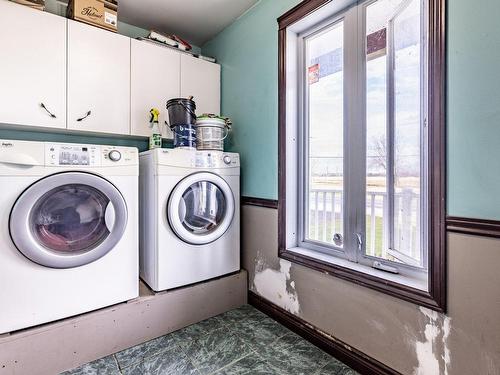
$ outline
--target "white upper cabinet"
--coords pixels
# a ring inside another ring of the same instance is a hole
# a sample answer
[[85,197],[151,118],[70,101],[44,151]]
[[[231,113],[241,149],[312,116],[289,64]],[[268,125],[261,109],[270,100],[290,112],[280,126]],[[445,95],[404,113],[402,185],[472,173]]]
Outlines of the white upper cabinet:
[[160,110],[159,123],[163,137],[171,138],[171,133],[164,124],[168,117],[166,110],[166,103],[168,99],[180,97],[180,54],[167,48],[161,47],[155,45],[144,41],[132,40],[131,49],[131,134],[141,136],[151,136],[151,128],[149,127],[150,113],[151,108],[156,108]]
[[197,115],[208,113],[220,114],[220,65],[200,59],[185,54],[181,54],[181,97],[193,96],[196,103],[196,111]]
[[31,126],[61,128],[66,128],[66,19],[7,1],[0,1],[0,123]]
[[68,102],[67,115],[68,129],[95,132],[100,132],[118,134],[130,134],[130,38],[77,22],[68,20]]
[[197,106],[196,113],[220,113],[220,65],[196,58],[184,53],[142,41],[134,40],[122,35],[4,0],[0,0],[0,126],[11,125],[40,127],[122,135],[145,136],[151,135],[149,124],[151,108],[158,108],[160,112],[159,124],[163,137],[171,138],[172,132],[164,125],[168,118],[166,103],[171,98],[193,96]]

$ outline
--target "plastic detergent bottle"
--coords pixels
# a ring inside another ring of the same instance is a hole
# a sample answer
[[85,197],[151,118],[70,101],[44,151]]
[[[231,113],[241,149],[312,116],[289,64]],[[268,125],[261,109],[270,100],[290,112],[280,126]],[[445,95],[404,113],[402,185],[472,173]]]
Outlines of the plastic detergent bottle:
[[161,148],[162,144],[162,140],[161,133],[159,127],[159,120],[158,120],[160,112],[157,108],[152,108],[150,111],[151,116],[150,119],[150,128],[152,129],[152,133],[150,137],[149,138],[149,149],[160,148]]

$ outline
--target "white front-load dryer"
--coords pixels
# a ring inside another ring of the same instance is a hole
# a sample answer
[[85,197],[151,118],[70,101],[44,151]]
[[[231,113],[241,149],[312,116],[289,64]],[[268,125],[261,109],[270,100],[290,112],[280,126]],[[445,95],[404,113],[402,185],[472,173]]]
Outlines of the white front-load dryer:
[[13,331],[72,316],[138,297],[138,149],[126,147],[0,140],[0,210],[3,214],[0,218],[0,298],[2,305],[0,312],[0,334]]
[[240,267],[240,163],[238,154],[213,151],[199,151],[187,149],[157,149],[140,153],[140,276],[155,291],[171,289],[203,281],[238,271]]

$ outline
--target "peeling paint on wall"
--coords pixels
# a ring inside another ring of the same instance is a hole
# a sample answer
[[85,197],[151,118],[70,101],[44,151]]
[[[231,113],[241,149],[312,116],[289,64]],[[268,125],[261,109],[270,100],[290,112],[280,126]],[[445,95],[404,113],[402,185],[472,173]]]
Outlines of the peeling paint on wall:
[[386,326],[380,322],[372,319],[371,321],[370,319],[370,325],[374,326],[372,327],[374,328],[382,334],[385,334],[387,330]]
[[500,374],[500,369],[496,363],[494,359],[492,359],[488,353],[482,353],[482,359],[484,364],[485,370],[484,374],[485,373],[489,375],[496,375]]
[[448,345],[448,339],[451,329],[451,318],[424,307],[420,307],[420,311],[426,320],[423,340],[417,340],[415,348],[418,361],[418,366],[413,373],[416,375],[439,374],[447,375],[449,370],[451,357]]
[[290,280],[290,276],[291,262],[281,259],[280,260],[280,267],[279,271],[265,266],[262,258],[259,256],[255,266],[255,274],[253,282],[254,288],[257,293],[268,300],[292,313],[297,315],[299,313],[300,307],[297,293],[295,287],[295,282]]
[[448,347],[448,339],[450,334],[451,328],[451,318],[447,317],[444,318],[443,327],[443,337],[444,355],[443,360],[444,358],[445,368],[445,373],[448,373],[448,371],[451,361],[451,355],[450,350]]
[[[499,288],[485,288],[485,285],[500,285],[498,240],[455,234],[449,234],[449,270],[450,286],[448,290],[449,315],[440,314],[354,284],[292,263],[290,274],[289,287],[295,286],[300,304],[299,316],[309,324],[331,336],[346,343],[405,375],[421,374],[430,375],[500,375],[500,325],[497,320],[500,313]],[[243,206],[245,230],[243,248],[244,268],[249,271],[249,286],[253,292],[258,293],[254,284],[254,275],[269,268],[279,273],[281,260],[277,256],[278,217],[277,210]],[[477,249],[481,256],[471,254],[470,248]],[[432,326],[437,327],[437,331],[432,334]],[[277,304],[284,303],[272,297]]]

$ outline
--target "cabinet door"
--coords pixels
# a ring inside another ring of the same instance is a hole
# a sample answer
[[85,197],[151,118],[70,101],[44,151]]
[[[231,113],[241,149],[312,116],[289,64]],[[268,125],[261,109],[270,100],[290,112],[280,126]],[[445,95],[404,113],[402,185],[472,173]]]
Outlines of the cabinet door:
[[130,134],[130,38],[74,21],[68,20],[68,108],[67,115],[68,129],[95,132],[118,134]]
[[59,128],[66,128],[66,19],[60,17],[7,1],[0,1],[0,123],[19,125]]
[[182,54],[181,57],[181,97],[193,96],[197,107],[195,112],[199,115],[206,113],[220,114],[220,65]]
[[156,108],[160,110],[159,123],[163,137],[170,138],[172,137],[171,133],[164,124],[168,118],[166,110],[166,103],[168,99],[180,97],[180,54],[169,49],[146,42],[136,40],[132,40],[131,49],[131,134],[141,136],[151,136],[151,128],[149,127],[150,113],[150,108]]

